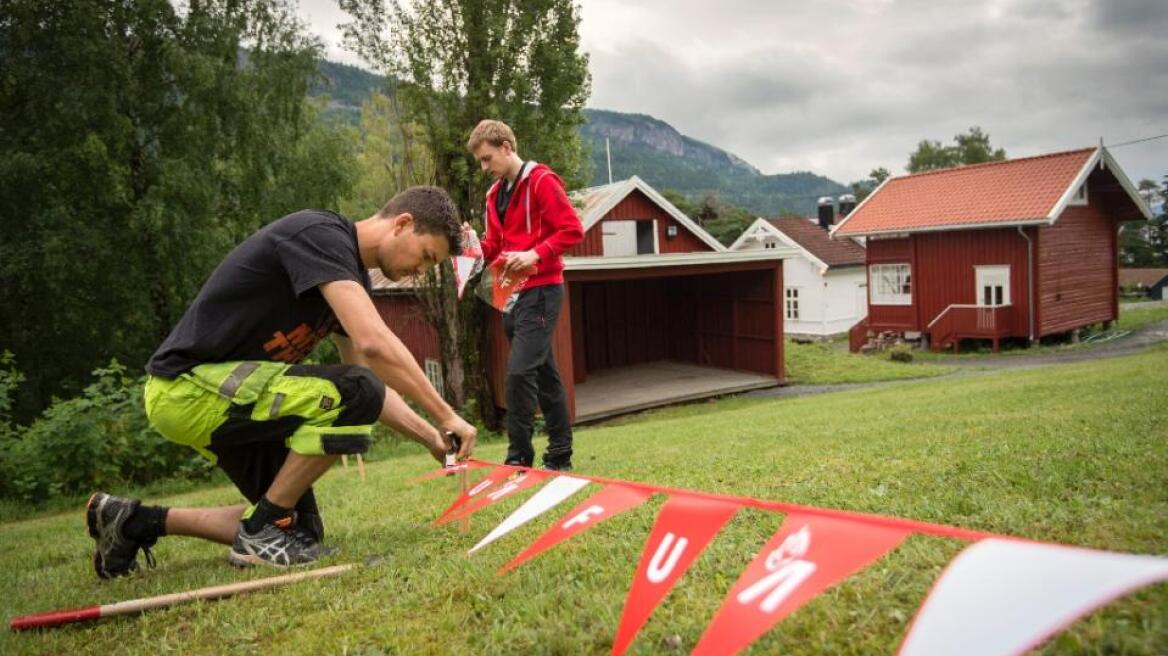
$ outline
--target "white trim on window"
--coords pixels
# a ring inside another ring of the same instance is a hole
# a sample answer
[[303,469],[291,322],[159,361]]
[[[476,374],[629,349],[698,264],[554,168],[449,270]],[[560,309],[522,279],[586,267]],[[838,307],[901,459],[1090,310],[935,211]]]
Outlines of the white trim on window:
[[1066,204],[1072,206],[1084,206],[1088,205],[1088,198],[1087,183],[1083,182],[1075,191]]
[[799,321],[799,287],[785,287],[785,320]]
[[902,264],[875,264],[869,266],[869,273],[871,281],[870,290],[870,305],[912,305],[912,278],[910,264]]
[[441,363],[437,360],[427,357],[424,361],[424,371],[427,378],[440,395],[444,395],[444,388]]

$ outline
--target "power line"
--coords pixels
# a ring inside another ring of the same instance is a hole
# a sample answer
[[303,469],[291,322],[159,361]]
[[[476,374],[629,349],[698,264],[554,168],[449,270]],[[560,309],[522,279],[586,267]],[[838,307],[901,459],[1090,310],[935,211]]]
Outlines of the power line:
[[1129,141],[1116,144],[1110,144],[1106,147],[1112,148],[1135,144],[1164,138],[1168,137],[1168,133]]

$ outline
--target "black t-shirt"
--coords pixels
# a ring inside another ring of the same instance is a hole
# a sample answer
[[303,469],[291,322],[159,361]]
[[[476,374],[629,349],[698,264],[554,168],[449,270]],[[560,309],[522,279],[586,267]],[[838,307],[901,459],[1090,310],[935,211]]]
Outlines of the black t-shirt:
[[527,166],[528,162],[523,162],[518,172],[514,183],[510,183],[504,178],[501,182],[500,187],[496,195],[495,201],[497,214],[501,224],[505,219],[506,211],[511,197],[518,182],[522,179],[524,170]]
[[321,210],[302,210],[270,223],[237,246],[212,273],[187,311],[149,361],[147,371],[156,376],[173,378],[200,364],[244,360],[265,360],[296,363],[308,356],[319,341],[332,332],[342,332],[338,320],[318,289],[321,283],[352,279],[371,291],[368,273],[360,261],[354,224],[334,213]]

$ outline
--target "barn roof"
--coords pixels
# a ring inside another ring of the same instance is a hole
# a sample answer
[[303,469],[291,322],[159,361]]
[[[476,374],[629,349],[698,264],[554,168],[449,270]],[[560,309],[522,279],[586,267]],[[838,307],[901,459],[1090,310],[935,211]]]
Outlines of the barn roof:
[[1127,287],[1139,285],[1143,287],[1151,288],[1168,278],[1168,268],[1119,268],[1119,283],[1120,287]]
[[800,217],[781,217],[770,219],[759,219],[746,230],[731,247],[732,251],[748,240],[757,238],[761,235],[772,234],[788,245],[803,251],[806,256],[823,268],[855,266],[865,264],[865,249],[851,239],[832,239],[827,231],[820,227],[816,221]]
[[832,236],[851,237],[882,234],[1051,224],[1056,220],[1096,165],[1108,168],[1146,220],[1151,218],[1151,213],[1134,187],[1104,147],[1097,147],[959,167],[891,178],[884,182],[832,231]]
[[652,202],[660,207],[686,229],[717,252],[723,252],[727,250],[721,243],[682,212],[646,182],[635,175],[625,180],[572,192],[570,196],[577,208],[585,233],[597,223],[622,200],[634,191],[640,191]]

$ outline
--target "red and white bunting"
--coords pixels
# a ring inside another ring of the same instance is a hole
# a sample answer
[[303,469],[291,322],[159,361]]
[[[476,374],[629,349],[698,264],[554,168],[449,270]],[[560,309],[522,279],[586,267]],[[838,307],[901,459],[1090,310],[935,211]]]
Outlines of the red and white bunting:
[[741,507],[736,504],[694,496],[674,494],[663,506],[645,545],[639,565],[633,579],[611,653],[616,656],[624,652],[657,606],[703,551],[709,543]]
[[733,654],[746,647],[780,620],[835,584],[873,562],[901,543],[911,531],[861,522],[822,516],[790,514],[783,525],[762,549],[738,580],[694,649],[693,654]]
[[917,615],[899,652],[903,656],[946,654],[1010,655],[1023,653],[1092,610],[1135,589],[1159,581],[1168,580],[1168,558],[1124,554],[1047,544],[994,538],[980,541],[958,554],[938,580]]
[[484,508],[524,490],[528,489],[542,482],[551,475],[550,472],[535,470],[525,470],[514,477],[504,481],[485,491],[470,503],[436,522],[438,525],[449,523],[468,516]]
[[540,490],[508,517],[472,548],[467,553],[473,553],[533,519],[541,515],[589,484],[589,480],[565,476],[557,476]]
[[482,468],[492,466],[485,463],[479,462],[463,462],[451,467],[446,467],[436,470],[427,473],[409,480],[408,483],[413,484],[422,482],[444,476],[449,476]]
[[487,491],[506,478],[520,470],[507,466],[497,466],[492,471],[488,472],[484,478],[459,495],[441,514],[432,524],[436,525],[444,524],[453,513],[475,497]]
[[653,491],[619,485],[610,485],[580,504],[566,515],[563,520],[554,525],[526,550],[500,569],[499,573],[512,569],[565,540],[611,517],[641,505],[652,495]]

